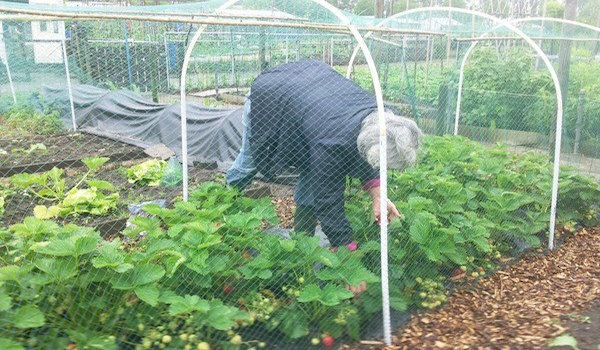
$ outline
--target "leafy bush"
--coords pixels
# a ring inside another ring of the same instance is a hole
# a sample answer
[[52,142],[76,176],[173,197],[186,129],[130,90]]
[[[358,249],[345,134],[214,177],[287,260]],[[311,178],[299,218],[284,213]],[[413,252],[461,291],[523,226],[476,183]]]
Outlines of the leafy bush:
[[4,137],[20,137],[29,135],[33,133],[44,135],[56,133],[63,131],[64,127],[58,112],[54,110],[48,110],[41,113],[32,107],[14,107],[2,113],[0,117],[0,125],[2,125]]
[[[535,70],[535,58],[530,51],[522,48],[512,48],[499,55],[494,48],[482,47],[474,50],[466,66],[461,114],[461,123],[474,126],[538,132],[548,134],[552,129],[556,114],[556,98],[553,85],[549,75],[545,69]],[[385,99],[390,102],[412,103],[413,93],[415,97],[415,103],[429,105],[433,107],[437,105],[440,85],[452,82],[454,86],[452,93],[456,95],[457,70],[442,69],[437,65],[430,65],[428,72],[424,65],[419,65],[415,73],[411,65],[406,71],[400,63],[392,63],[389,68],[387,81],[384,77],[385,66],[379,67]],[[600,130],[600,65],[592,61],[574,61],[571,65],[569,85],[569,98],[565,107],[564,133],[571,141],[575,136],[579,90],[585,91],[586,100],[582,131],[582,140],[596,145]],[[354,80],[364,88],[372,92],[372,82],[367,68],[359,65],[355,70]],[[574,50],[573,56],[582,56],[581,50]],[[337,69],[345,74],[345,66]]]
[[156,159],[152,159],[133,166],[127,169],[127,174],[128,182],[132,184],[146,185],[149,186],[154,187],[159,185],[167,165],[166,161]]

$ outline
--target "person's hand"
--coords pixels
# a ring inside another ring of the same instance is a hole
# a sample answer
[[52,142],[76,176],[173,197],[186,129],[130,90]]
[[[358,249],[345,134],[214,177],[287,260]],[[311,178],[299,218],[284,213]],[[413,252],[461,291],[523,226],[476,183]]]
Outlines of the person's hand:
[[[375,220],[379,225],[381,222],[380,197],[379,191],[379,187],[375,187],[371,189],[370,188],[369,192],[372,198],[372,208]],[[398,210],[394,204],[388,199],[387,202],[387,209],[388,223],[397,218],[402,218],[402,214]]]
[[359,285],[355,286],[346,286],[346,289],[354,294],[355,298],[359,296],[367,290],[367,284],[366,282],[362,282]]

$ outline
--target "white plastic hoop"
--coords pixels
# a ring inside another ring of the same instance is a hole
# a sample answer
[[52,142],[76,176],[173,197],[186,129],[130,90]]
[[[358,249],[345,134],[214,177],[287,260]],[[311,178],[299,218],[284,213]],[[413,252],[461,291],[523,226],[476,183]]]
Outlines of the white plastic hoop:
[[[558,195],[558,191],[560,167],[560,157],[562,137],[563,113],[563,105],[561,88],[558,76],[547,56],[539,46],[519,29],[508,22],[499,19],[500,24],[491,30],[481,35],[480,38],[484,38],[499,27],[504,26],[510,29],[529,44],[546,65],[554,84],[557,102],[555,145],[553,167],[553,173],[549,229],[548,244],[548,249],[554,250],[554,236],[556,221],[556,211]],[[464,81],[464,71],[468,57],[480,41],[474,41],[466,52],[461,63],[458,86],[457,102],[455,116],[454,135],[458,135],[458,131],[462,98],[462,93]]]
[[11,72],[8,63],[8,59],[6,58],[7,59],[2,59],[2,61],[4,64],[6,69],[7,75],[9,81],[9,85],[10,87],[13,100],[13,104],[16,105],[17,103],[16,95],[15,90],[13,83]]
[[[481,17],[492,21],[498,23],[498,26],[493,29],[504,26],[512,31],[529,44],[543,60],[549,71],[554,84],[557,97],[557,128],[555,144],[555,154],[553,172],[553,181],[551,201],[551,208],[549,230],[549,240],[548,245],[549,249],[553,249],[554,245],[554,235],[556,216],[556,208],[558,192],[558,185],[560,158],[560,153],[562,138],[563,108],[561,96],[561,90],[557,75],[548,58],[538,45],[530,38],[518,28],[509,22],[493,16],[480,12],[471,10],[448,7],[435,7],[433,8],[421,8],[405,11],[385,19],[376,25],[379,27],[398,18],[414,13],[437,11],[445,11],[468,14]],[[460,105],[462,93],[462,84],[464,80],[464,68],[466,59],[469,54],[465,54],[461,67],[459,82],[457,106],[455,118],[455,124],[454,133],[457,134],[458,130],[458,122],[460,111]],[[356,57],[357,49],[355,48],[347,70],[349,76],[352,69]],[[365,35],[366,38],[373,34],[370,32]],[[481,36],[486,37],[490,32],[487,32]],[[471,52],[473,48],[470,47],[467,53]],[[472,47],[478,42],[473,43]]]
[[[347,27],[358,43],[367,61],[372,78],[378,110],[378,115],[380,126],[380,179],[381,183],[380,190],[381,224],[381,262],[384,339],[386,344],[391,345],[391,327],[389,297],[388,268],[387,240],[387,147],[386,130],[383,97],[379,79],[374,61],[363,38],[355,27],[351,25],[349,20],[340,10],[323,0],[310,0],[321,6],[337,17]],[[187,133],[186,84],[187,71],[193,49],[207,26],[203,25],[197,31],[187,47],[182,67],[181,80],[181,97],[182,141],[183,179],[183,196],[185,202],[188,198],[188,190]],[[215,15],[239,2],[241,0],[231,0],[224,4],[215,11]]]

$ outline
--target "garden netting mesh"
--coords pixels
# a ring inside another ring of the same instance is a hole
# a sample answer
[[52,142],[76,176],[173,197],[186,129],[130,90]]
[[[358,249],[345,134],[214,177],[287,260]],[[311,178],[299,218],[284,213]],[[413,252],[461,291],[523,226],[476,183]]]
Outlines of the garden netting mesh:
[[[0,203],[2,250],[0,254],[0,344],[3,348],[212,349],[307,349],[371,339],[375,344],[389,341],[388,303],[394,328],[416,311],[442,306],[452,289],[462,288],[531,249],[547,246],[551,208],[557,92],[549,71],[532,47],[499,20],[472,12],[443,9],[413,10],[389,19],[366,18],[336,11],[322,1],[244,0],[141,7],[75,7],[1,2],[0,81]],[[557,29],[557,22],[513,22],[537,42],[551,59],[558,53],[567,33],[573,44],[569,96],[566,100],[562,162],[575,167],[560,169],[557,232],[564,233],[596,221],[600,191],[597,181],[581,174],[598,174],[597,112],[600,102],[592,82],[597,72],[597,32],[591,29]],[[463,83],[459,86],[460,68],[467,53]],[[386,133],[380,129],[380,117],[386,120]],[[481,35],[476,48],[468,49]]]

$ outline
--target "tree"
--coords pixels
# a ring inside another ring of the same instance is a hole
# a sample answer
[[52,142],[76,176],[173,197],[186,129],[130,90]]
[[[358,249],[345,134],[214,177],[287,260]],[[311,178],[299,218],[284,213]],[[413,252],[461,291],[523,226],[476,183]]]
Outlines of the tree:
[[547,17],[558,18],[563,18],[565,9],[565,5],[562,3],[558,1],[549,1],[546,5],[546,15]]
[[353,12],[358,15],[369,16],[373,16],[374,14],[374,4],[373,0],[358,0],[355,6],[354,7]]
[[577,18],[578,21],[586,23],[591,25],[600,26],[600,0],[581,0],[577,3],[579,4],[578,9],[579,16]]

